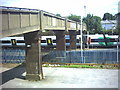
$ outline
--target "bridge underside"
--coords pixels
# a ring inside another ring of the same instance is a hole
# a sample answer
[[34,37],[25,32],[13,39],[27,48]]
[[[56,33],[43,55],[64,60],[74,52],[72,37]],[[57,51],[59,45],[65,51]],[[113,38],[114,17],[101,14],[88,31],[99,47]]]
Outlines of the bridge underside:
[[[55,15],[44,11],[29,9],[20,8],[16,8],[2,7],[4,9],[0,9],[1,12],[0,15],[2,19],[2,24],[0,24],[2,28],[2,33],[0,33],[0,36],[4,37],[16,35],[21,34],[23,34],[25,39],[26,47],[26,73],[27,71],[26,79],[31,80],[39,80],[43,78],[42,64],[41,55],[41,34],[42,30],[51,30],[55,33],[56,37],[56,49],[59,51],[65,51],[66,49],[65,42],[66,44],[65,37],[65,33],[66,31],[69,32],[70,36],[70,49],[76,49],[76,31],[78,31],[80,27],[80,24],[76,22],[72,21],[62,17],[59,17]],[[84,26],[83,28],[85,28]]]
[[[39,80],[43,79],[42,63],[41,50],[41,31],[38,30],[38,31],[26,33],[25,32],[24,37],[26,45],[26,74],[27,72],[26,76],[26,79],[29,80]],[[56,36],[56,50],[59,51],[65,51],[66,49],[66,47],[65,42],[66,44],[65,35],[65,30],[61,31],[62,30],[58,30],[54,31],[54,32]],[[76,31],[69,31],[70,35],[70,49],[76,49],[76,37],[75,39],[76,35]]]

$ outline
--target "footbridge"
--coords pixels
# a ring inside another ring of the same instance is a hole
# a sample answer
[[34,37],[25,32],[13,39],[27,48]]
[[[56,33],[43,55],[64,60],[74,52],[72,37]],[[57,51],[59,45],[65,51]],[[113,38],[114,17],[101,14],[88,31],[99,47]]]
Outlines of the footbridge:
[[[45,11],[36,9],[19,8],[11,7],[2,7],[1,5],[0,9],[1,13],[0,13],[2,17],[1,16],[2,23],[0,27],[2,27],[2,33],[0,33],[1,36],[3,37],[15,35],[20,34],[22,34],[35,31],[39,30],[43,31],[44,30],[67,30],[65,31],[74,30],[79,30],[80,28],[80,24],[77,22],[70,20],[67,19],[67,18],[56,16],[55,14],[49,13]],[[84,29],[86,28],[84,27],[83,27]]]
[[[46,30],[50,30],[54,32],[56,36],[56,49],[59,50],[64,50],[66,49],[65,42],[65,32],[69,32],[70,36],[70,48],[72,49],[76,49],[76,33],[79,29],[80,31],[80,23],[68,19],[64,17],[55,16],[57,15],[41,10],[35,9],[22,8],[10,7],[1,6],[0,9],[0,17],[2,21],[2,25],[1,23],[0,26],[2,31],[0,34],[1,38],[9,36],[17,35],[22,34],[24,35],[24,37],[26,45],[26,73],[27,71],[26,79],[31,80],[39,80],[43,78],[42,64],[41,57],[41,45],[40,47],[41,39],[41,35],[42,31]],[[82,27],[84,31],[86,28],[86,27],[83,23]]]

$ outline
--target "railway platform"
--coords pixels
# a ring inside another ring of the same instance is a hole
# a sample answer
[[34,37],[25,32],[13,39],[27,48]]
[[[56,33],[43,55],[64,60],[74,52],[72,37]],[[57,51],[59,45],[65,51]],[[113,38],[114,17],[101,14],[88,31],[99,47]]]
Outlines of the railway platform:
[[24,78],[26,74],[24,65],[19,67],[15,68],[4,68],[3,75],[3,83],[1,84],[1,88],[34,88],[118,88],[119,84],[118,79],[119,78],[118,74],[118,70],[116,69],[95,69],[77,68],[67,68],[49,67],[43,67],[44,77],[45,78],[39,81],[29,81]]

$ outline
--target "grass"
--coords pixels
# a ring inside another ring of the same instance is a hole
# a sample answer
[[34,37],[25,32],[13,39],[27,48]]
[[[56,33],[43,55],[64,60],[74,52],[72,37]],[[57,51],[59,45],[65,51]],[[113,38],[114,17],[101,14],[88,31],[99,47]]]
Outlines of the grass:
[[89,68],[102,69],[120,69],[120,67],[112,65],[63,65],[65,64],[61,65],[49,64],[44,64],[43,67],[58,67],[71,68]]
[[[44,64],[41,66],[46,67],[58,67],[71,68],[88,68],[101,69],[120,69],[120,66],[110,65],[102,65],[104,64],[98,65],[82,65],[68,64],[51,64],[47,63],[49,64]],[[17,66],[21,65],[25,66],[25,63],[19,64],[14,64],[9,63],[5,64],[0,64],[0,67],[12,68]]]
[[94,68],[94,66],[84,65],[65,65],[61,67],[72,68]]
[[42,66],[45,67],[59,67],[72,68],[95,68],[95,66],[85,65],[50,65],[46,64]]

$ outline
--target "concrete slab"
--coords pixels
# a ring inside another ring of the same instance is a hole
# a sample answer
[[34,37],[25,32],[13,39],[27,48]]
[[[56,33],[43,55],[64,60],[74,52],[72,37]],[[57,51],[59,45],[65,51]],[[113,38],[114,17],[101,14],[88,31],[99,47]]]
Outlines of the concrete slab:
[[[118,88],[118,70],[106,69],[90,69],[74,68],[61,68],[49,67],[45,67],[43,68],[44,76],[45,76],[43,80],[39,81],[29,81],[24,79],[18,78],[17,77],[12,79],[8,81],[2,85],[1,84],[2,88]],[[26,74],[25,72],[21,75],[25,76]],[[13,75],[15,74],[14,72]]]

